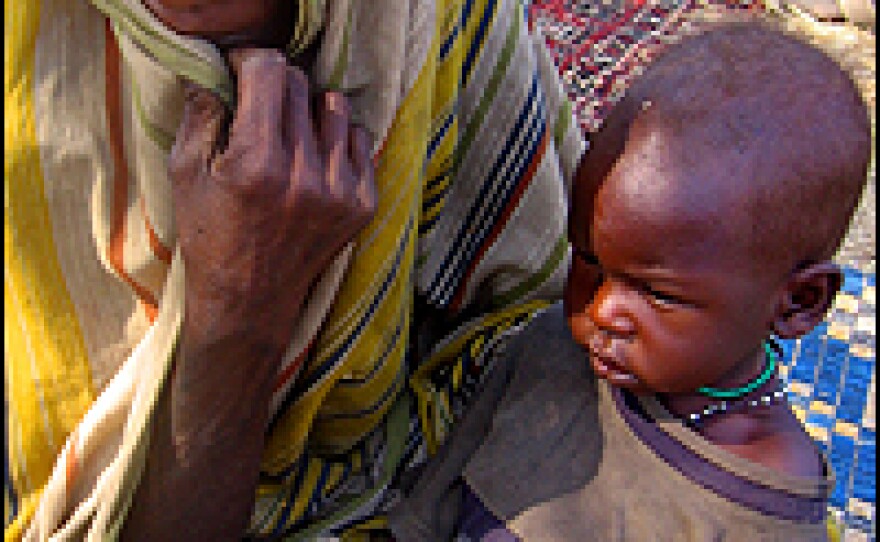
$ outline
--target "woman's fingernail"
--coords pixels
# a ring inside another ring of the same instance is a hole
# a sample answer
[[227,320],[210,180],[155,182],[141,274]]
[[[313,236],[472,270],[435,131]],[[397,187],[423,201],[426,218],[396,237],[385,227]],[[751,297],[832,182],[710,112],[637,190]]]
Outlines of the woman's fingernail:
[[329,91],[324,93],[324,101],[326,110],[341,114],[347,113],[347,101],[342,93],[335,91]]

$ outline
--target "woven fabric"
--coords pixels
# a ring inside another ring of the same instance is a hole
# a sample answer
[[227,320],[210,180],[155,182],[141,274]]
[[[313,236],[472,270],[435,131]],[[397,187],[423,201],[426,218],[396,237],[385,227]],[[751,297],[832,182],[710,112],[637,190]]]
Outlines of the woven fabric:
[[[529,316],[534,299],[559,297],[569,255],[564,236],[567,185],[584,146],[549,56],[527,28],[523,5],[512,0],[389,0],[368,2],[327,1],[318,58],[310,77],[316,86],[351,92],[353,116],[377,137],[374,155],[379,202],[377,217],[323,274],[297,322],[271,398],[271,423],[251,528],[254,534],[314,535],[372,528],[394,474],[419,454],[424,442],[419,415],[433,400],[401,393],[407,387],[413,287],[451,316],[480,298],[493,307],[489,325],[500,334],[515,315]],[[227,67],[211,44],[170,32],[136,0],[6,2],[6,209],[5,213],[7,450],[7,539],[115,538],[128,510],[148,450],[147,429],[179,328],[183,293],[165,161],[182,111],[182,79],[195,80],[231,104],[233,87]]]
[[629,84],[664,47],[677,41],[714,13],[759,12],[764,8],[762,0],[684,0],[668,1],[656,0],[585,2],[566,0],[534,0],[531,8],[534,24],[546,38],[546,43],[559,70],[564,88],[574,104],[575,112],[583,130],[588,133],[596,131],[614,106],[624,94]]

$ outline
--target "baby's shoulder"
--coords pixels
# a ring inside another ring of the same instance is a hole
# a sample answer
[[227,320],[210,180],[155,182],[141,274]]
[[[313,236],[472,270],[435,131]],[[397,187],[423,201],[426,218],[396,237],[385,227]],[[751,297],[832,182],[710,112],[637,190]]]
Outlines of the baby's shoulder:
[[819,450],[800,422],[788,408],[786,404],[780,404],[778,413],[773,418],[770,429],[757,431],[755,437],[746,439],[744,443],[732,444],[720,444],[722,448],[748,460],[786,475],[809,478],[822,478],[825,474],[825,463]]
[[762,442],[763,456],[768,465],[780,471],[790,475],[813,478],[823,477],[825,466],[820,452],[812,439],[796,417],[787,408],[781,428],[766,438],[766,442]]

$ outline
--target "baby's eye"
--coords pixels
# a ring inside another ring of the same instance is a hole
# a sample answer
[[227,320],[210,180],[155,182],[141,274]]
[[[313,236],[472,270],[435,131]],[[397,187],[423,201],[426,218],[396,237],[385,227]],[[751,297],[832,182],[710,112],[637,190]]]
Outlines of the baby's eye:
[[674,295],[663,292],[645,285],[644,290],[645,294],[650,298],[652,302],[662,306],[671,305],[677,305],[685,303],[681,299]]

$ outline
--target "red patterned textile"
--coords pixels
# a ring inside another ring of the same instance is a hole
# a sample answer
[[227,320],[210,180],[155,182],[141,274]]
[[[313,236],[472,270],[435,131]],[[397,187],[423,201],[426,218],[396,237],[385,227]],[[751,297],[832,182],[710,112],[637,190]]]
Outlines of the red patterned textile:
[[542,32],[561,75],[563,85],[571,98],[582,129],[588,133],[597,130],[612,107],[619,100],[632,78],[664,45],[675,42],[683,33],[691,16],[701,9],[762,10],[760,0],[604,0],[599,1],[569,0],[532,0],[530,8],[530,24]]

